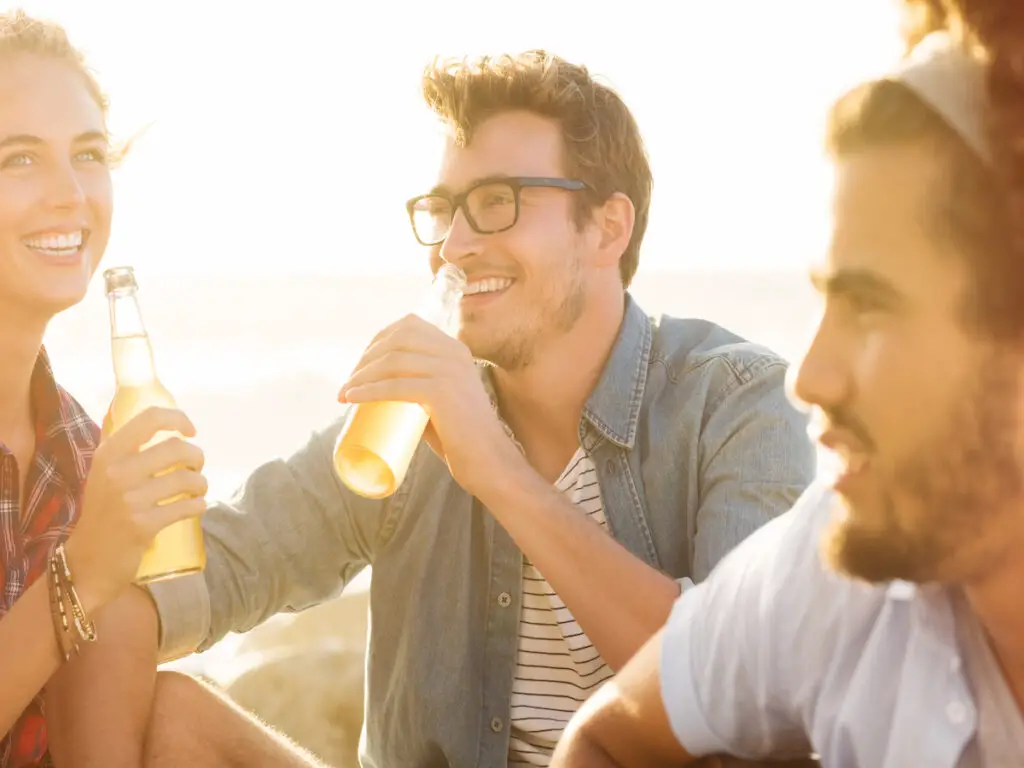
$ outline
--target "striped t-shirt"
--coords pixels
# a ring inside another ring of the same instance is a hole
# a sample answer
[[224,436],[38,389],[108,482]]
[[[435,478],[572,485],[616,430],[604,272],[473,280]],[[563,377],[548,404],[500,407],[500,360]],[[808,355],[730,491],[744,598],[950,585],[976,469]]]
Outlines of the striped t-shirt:
[[[605,681],[613,675],[569,611],[537,569],[524,557],[522,610],[520,622],[516,673],[512,691],[509,766],[548,766],[553,751],[567,723],[583,702]],[[596,524],[607,529],[594,463],[580,448],[555,485]]]

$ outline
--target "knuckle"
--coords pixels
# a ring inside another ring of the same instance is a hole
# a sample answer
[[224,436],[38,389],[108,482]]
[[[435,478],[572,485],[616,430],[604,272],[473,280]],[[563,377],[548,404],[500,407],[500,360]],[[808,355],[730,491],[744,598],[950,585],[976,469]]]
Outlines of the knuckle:
[[187,466],[197,471],[201,470],[205,464],[205,455],[202,449],[198,446],[186,440],[182,441],[181,460]]
[[104,463],[98,468],[101,472],[104,479],[109,486],[115,490],[120,489],[124,483],[125,475],[123,468],[119,463],[107,464]]
[[190,444],[183,438],[177,435],[172,435],[164,442],[165,450],[175,458],[188,457]]
[[162,420],[164,410],[157,406],[148,406],[140,415],[140,419],[144,421],[145,424],[155,426]]

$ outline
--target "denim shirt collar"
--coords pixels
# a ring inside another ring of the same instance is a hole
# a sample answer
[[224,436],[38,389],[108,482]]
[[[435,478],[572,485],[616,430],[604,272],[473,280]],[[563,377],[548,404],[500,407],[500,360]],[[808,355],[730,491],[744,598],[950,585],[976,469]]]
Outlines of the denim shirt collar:
[[[624,313],[618,336],[598,383],[585,405],[583,417],[600,435],[621,448],[630,449],[634,446],[647,377],[653,339],[652,322],[631,296],[626,292]],[[581,444],[584,438],[584,429],[581,423]]]
[[[646,383],[653,336],[651,322],[632,297],[626,292],[624,314],[617,338],[597,384],[583,409],[583,419],[579,427],[580,445],[587,446],[586,424],[601,436],[623,449],[631,449],[635,442],[640,410]],[[488,364],[478,360],[482,379],[496,411],[508,436],[522,449],[511,430],[501,417],[497,404],[497,399]]]

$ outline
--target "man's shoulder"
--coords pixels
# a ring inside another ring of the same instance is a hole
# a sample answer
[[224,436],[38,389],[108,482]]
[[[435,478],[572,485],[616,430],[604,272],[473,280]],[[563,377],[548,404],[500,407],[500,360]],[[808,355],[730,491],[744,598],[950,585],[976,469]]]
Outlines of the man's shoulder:
[[[906,651],[912,635],[912,600],[899,597],[900,584],[866,584],[834,571],[821,557],[822,542],[835,518],[837,500],[834,491],[818,482],[808,488],[793,508],[753,533],[724,558],[705,581],[682,593],[666,626],[662,659],[661,680],[679,741],[700,750],[713,743],[722,750],[753,757],[791,748],[807,736],[824,758],[835,760],[836,737],[852,728],[866,735],[881,719],[890,718],[908,657]],[[869,759],[862,764],[881,765],[883,760]]]
[[[782,635],[801,630],[832,638],[834,650],[855,638],[854,647],[863,642],[865,633],[874,625],[883,607],[901,585],[871,584],[850,578],[831,569],[822,557],[822,542],[835,518],[838,501],[834,492],[819,481],[811,483],[789,511],[770,521],[752,534],[725,557],[708,579],[710,589],[722,600],[747,588],[757,592],[756,604],[770,609],[774,619],[789,629],[777,628]],[[799,641],[798,632],[788,639],[794,642]]]
[[771,372],[784,372],[789,364],[782,356],[765,346],[751,341],[712,321],[695,318],[682,318],[662,315],[651,319],[655,331],[651,354],[651,364],[663,366],[670,381],[679,382],[695,374],[716,379],[741,384]]

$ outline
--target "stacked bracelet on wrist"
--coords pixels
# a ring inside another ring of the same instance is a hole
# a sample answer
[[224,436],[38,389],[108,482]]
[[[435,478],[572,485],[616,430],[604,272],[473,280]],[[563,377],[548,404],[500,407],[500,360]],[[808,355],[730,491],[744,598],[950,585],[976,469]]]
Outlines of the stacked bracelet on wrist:
[[90,643],[96,641],[96,631],[93,622],[89,620],[78,596],[64,550],[63,544],[58,544],[49,560],[48,567],[48,582],[52,617],[59,648],[65,662],[80,652],[80,642]]

